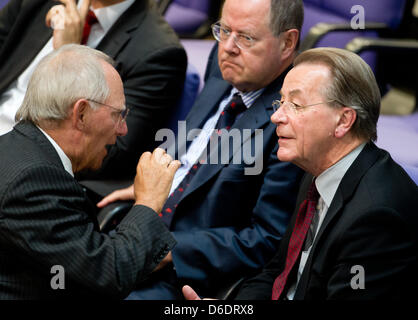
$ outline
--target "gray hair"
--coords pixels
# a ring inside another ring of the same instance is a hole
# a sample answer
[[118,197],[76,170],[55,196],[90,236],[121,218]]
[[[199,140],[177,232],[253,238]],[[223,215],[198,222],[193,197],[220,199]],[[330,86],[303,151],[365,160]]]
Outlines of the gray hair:
[[352,129],[353,133],[358,137],[368,140],[375,141],[377,138],[377,132],[376,128],[380,110],[381,95],[373,72],[367,63],[360,57],[356,54],[343,49],[333,48],[315,48],[303,52],[294,60],[294,66],[304,63],[321,63],[330,68],[332,80],[329,87],[324,89],[325,98],[329,101],[334,101],[331,106],[346,106],[355,110],[357,114],[357,118]]
[[114,61],[105,54],[97,50],[85,46],[73,44],[69,44],[63,46],[44,57],[39,63],[31,76],[23,102],[16,114],[15,121],[25,120],[38,124],[42,121],[59,121],[67,118],[71,107],[76,101],[83,98],[90,99],[100,102],[104,102],[109,97],[109,90],[101,61],[114,65]]
[[290,29],[297,29],[300,33],[304,18],[304,8],[302,0],[271,0],[270,11],[270,28],[274,36],[278,37],[281,33]]

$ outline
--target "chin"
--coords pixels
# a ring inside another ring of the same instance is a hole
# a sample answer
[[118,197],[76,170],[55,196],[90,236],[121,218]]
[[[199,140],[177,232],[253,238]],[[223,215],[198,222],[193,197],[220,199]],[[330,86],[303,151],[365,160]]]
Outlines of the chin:
[[277,151],[277,156],[280,161],[285,162],[293,162],[291,161],[295,159],[288,154],[284,152],[280,152],[280,147],[278,153]]

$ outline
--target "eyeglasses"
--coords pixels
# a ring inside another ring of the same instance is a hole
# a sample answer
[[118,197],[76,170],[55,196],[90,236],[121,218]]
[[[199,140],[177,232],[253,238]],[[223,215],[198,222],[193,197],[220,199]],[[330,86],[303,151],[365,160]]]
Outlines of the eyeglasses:
[[125,106],[124,109],[122,109],[109,105],[90,99],[85,99],[87,100],[94,103],[104,106],[105,106],[114,110],[118,112],[119,118],[117,124],[118,126],[126,121],[126,118],[129,112],[129,108]]
[[280,107],[287,113],[288,113],[289,108],[293,113],[294,114],[298,114],[303,110],[309,107],[316,106],[322,104],[333,102],[336,100],[334,100],[326,101],[312,104],[303,106],[292,102],[286,101],[287,102],[282,102],[279,100],[275,100],[272,102],[272,106],[275,113]]
[[[232,35],[234,43],[236,44],[238,48],[245,50],[250,48],[255,44],[256,40],[252,37],[248,35],[240,33],[235,34],[237,35]],[[232,31],[222,26],[220,22],[217,22],[211,25],[213,35],[215,39],[219,42],[226,41],[231,36],[232,32]]]

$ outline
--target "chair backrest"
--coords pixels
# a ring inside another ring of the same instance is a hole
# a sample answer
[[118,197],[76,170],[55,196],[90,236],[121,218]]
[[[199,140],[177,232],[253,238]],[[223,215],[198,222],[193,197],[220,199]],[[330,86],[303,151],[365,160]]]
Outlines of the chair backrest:
[[164,16],[167,21],[178,34],[192,34],[196,32],[200,26],[204,24],[208,19],[210,15],[211,4],[211,0],[173,0],[167,9]]
[[418,167],[411,166],[409,165],[401,164],[401,165],[403,168],[408,174],[414,182],[418,185]]
[[200,77],[198,72],[196,68],[190,63],[188,63],[185,81],[181,97],[178,103],[175,108],[175,110],[168,123],[167,128],[171,129],[176,135],[178,126],[178,121],[184,120],[193,105],[196,98],[198,94],[200,82]]
[[379,147],[388,151],[396,162],[418,168],[418,150],[417,146],[418,136],[418,111],[409,115],[380,115],[377,125],[377,132],[378,138],[376,143]]
[[204,77],[208,60],[210,53],[216,42],[216,40],[191,39],[190,39],[181,39],[181,42],[186,51],[188,58],[189,63],[196,67],[198,73],[200,78],[199,93],[202,89],[204,84]]
[[[305,16],[304,22],[301,33],[302,42],[308,34],[311,28],[321,22],[334,24],[349,23],[358,11],[350,12],[354,6],[359,5],[364,9],[366,23],[375,22],[386,24],[389,28],[394,29],[398,27],[403,17],[407,0],[337,0],[304,0]],[[360,36],[375,38],[379,36],[376,31],[364,30],[354,30],[352,31],[337,31],[328,33],[319,40],[315,47],[335,47],[344,48],[354,38]],[[366,52],[361,54],[362,58],[375,70],[376,66],[376,53]]]
[[309,20],[309,12],[312,8],[316,8],[318,10],[322,10],[350,21],[353,16],[350,9],[359,5],[364,8],[366,21],[371,22],[379,22],[387,24],[391,28],[397,28],[401,21],[407,0],[341,0],[337,1],[333,0],[304,0],[305,7],[308,11],[307,16]]
[[4,7],[10,0],[0,0],[0,9]]

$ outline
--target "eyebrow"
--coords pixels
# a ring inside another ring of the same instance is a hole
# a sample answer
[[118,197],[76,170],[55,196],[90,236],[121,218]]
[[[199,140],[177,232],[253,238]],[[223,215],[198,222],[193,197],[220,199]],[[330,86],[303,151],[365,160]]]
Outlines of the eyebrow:
[[[290,97],[294,96],[301,95],[302,91],[299,89],[293,89],[295,90],[291,90],[289,93],[289,94]],[[279,93],[282,97],[284,95],[282,89],[281,91],[280,89]]]
[[[254,32],[251,30],[242,30],[240,31],[236,31],[238,34],[245,35],[249,36],[253,38],[256,38],[256,36],[254,36]],[[230,26],[225,23],[221,20],[219,20],[220,23],[222,27],[226,28],[227,29],[232,30]]]

